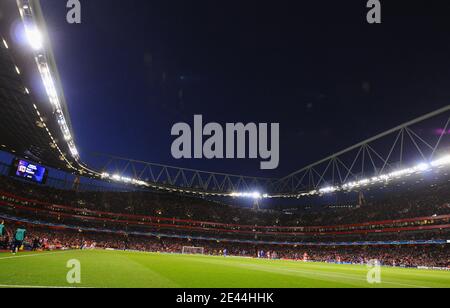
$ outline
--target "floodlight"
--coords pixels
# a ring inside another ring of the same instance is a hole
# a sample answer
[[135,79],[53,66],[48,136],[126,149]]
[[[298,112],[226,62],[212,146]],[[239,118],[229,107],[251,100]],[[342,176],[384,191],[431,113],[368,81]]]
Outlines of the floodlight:
[[116,174],[115,173],[112,177],[112,179],[116,181],[120,181],[121,177],[120,175]]
[[25,26],[25,30],[30,46],[36,51],[41,50],[43,46],[43,42],[42,35],[39,30],[35,27],[29,27]]
[[445,156],[437,160],[432,162],[431,165],[434,167],[441,167],[446,165],[450,165],[450,155],[446,156]]
[[262,197],[261,193],[257,192],[253,192],[251,195],[252,198],[255,199],[261,199]]
[[79,153],[78,154],[78,150],[74,147],[69,147],[70,153],[71,151],[72,156],[77,157]]
[[426,163],[422,163],[418,165],[414,168],[420,172],[423,172],[429,170],[431,168],[430,164]]

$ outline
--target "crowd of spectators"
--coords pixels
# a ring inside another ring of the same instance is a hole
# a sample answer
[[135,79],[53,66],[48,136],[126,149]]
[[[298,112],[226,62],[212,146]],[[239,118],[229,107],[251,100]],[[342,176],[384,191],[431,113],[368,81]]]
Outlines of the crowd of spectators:
[[254,211],[251,209],[238,207],[211,200],[172,193],[151,192],[147,191],[119,192],[78,192],[74,190],[58,190],[44,186],[39,186],[17,181],[6,177],[0,177],[0,190],[34,200],[38,200],[82,209],[118,213],[191,220],[233,224],[260,226],[327,226],[409,218],[438,216],[450,214],[450,182],[432,185],[423,189],[393,194],[378,199],[370,199],[363,204],[359,204],[355,201],[354,206],[345,208],[327,207],[299,207],[288,212],[279,210]]

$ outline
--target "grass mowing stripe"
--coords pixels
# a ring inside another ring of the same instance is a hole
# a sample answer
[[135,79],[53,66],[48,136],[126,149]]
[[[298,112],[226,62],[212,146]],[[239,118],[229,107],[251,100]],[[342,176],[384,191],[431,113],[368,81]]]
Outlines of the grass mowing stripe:
[[[333,273],[321,273],[318,271],[299,269],[274,268],[270,268],[267,266],[263,266],[254,264],[242,263],[230,263],[213,261],[205,260],[197,260],[197,262],[203,262],[213,264],[218,264],[226,266],[239,267],[248,269],[252,269],[262,271],[273,273],[279,273],[306,274],[307,277],[314,276],[321,276],[326,278],[320,280],[328,280],[327,278],[339,278],[343,279],[356,281],[365,283],[370,285],[367,281],[367,279],[359,278],[354,275]],[[386,284],[395,285],[400,287],[417,288],[429,288],[426,286],[409,284],[397,282],[383,280],[381,284]]]

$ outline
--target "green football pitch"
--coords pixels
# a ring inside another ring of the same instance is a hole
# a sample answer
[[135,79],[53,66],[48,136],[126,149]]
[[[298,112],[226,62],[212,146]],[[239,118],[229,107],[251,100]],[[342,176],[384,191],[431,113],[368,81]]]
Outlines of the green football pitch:
[[15,256],[7,253],[0,253],[0,287],[7,288],[30,287],[74,287],[66,281],[69,270],[67,266],[69,260],[78,260],[80,265],[81,283],[75,287],[117,288],[223,288],[309,288],[313,287],[364,288],[380,287],[387,288],[450,288],[450,272],[389,268],[381,268],[381,284],[368,284],[367,279],[368,269],[364,266],[335,265],[319,263],[308,263],[289,261],[278,261],[238,258],[157,254],[100,250],[98,251],[76,251],[33,253],[22,253]]

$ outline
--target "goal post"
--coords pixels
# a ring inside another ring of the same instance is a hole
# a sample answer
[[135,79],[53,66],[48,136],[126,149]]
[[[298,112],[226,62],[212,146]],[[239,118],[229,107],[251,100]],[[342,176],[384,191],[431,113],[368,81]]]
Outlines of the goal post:
[[203,255],[205,251],[204,247],[195,247],[183,246],[182,250],[182,254],[189,254],[193,255],[195,254],[199,254]]

